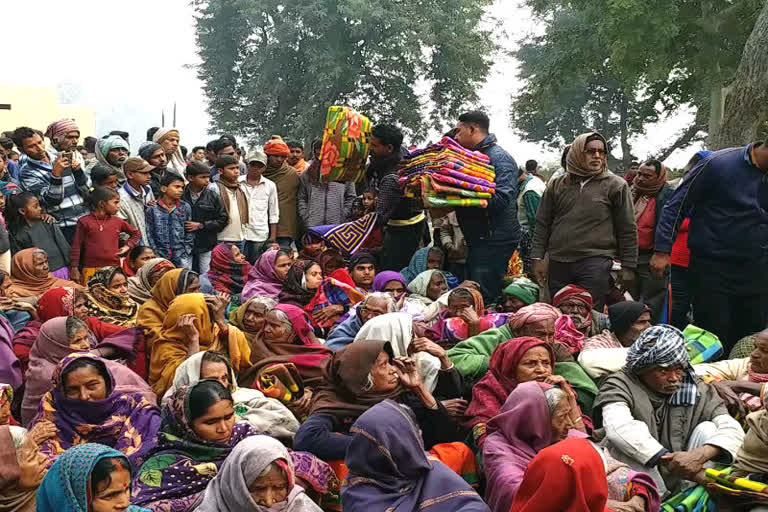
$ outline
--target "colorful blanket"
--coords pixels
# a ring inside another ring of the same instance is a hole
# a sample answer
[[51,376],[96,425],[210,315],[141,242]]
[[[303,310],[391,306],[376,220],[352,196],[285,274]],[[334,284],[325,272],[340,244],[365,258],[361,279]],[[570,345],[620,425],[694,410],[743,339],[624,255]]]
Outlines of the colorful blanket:
[[371,133],[371,123],[369,119],[348,107],[338,106],[331,106],[328,110],[323,136],[321,152],[321,182],[327,182],[336,181],[341,182],[352,181],[356,182],[361,181],[365,173],[365,165],[368,156]]
[[322,239],[332,247],[336,248],[341,251],[346,255],[352,255],[361,248],[374,228],[376,224],[377,217],[375,213],[370,213],[357,220],[337,225],[325,225],[308,228],[309,233]]

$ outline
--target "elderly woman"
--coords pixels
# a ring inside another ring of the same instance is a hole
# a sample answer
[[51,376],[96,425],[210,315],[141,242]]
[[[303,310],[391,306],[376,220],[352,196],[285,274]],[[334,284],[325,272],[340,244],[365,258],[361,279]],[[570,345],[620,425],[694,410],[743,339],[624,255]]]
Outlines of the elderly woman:
[[371,510],[428,510],[438,512],[488,512],[488,507],[472,488],[459,476],[439,461],[427,456],[419,431],[419,427],[410,410],[390,400],[386,400],[361,414],[350,430],[352,437],[344,460],[350,471],[342,491],[342,500],[345,512],[365,512]]
[[118,267],[103,267],[95,272],[87,284],[88,307],[90,316],[94,316],[105,322],[126,327],[131,327],[135,325],[138,306],[128,295],[128,282],[124,271]]
[[473,288],[458,287],[449,292],[447,307],[441,314],[437,323],[432,327],[432,331],[437,338],[450,345],[454,344],[493,328],[499,327],[507,323],[507,316],[503,314],[487,313],[485,309],[482,294]]
[[661,491],[675,491],[682,479],[704,483],[703,465],[711,460],[727,464],[731,463],[744,438],[744,432],[738,422],[729,415],[725,405],[713,387],[698,380],[690,364],[684,338],[679,330],[669,325],[658,325],[645,330],[630,348],[625,368],[603,380],[594,406],[596,425],[604,427],[606,437],[605,444],[613,457],[653,476]]
[[[537,381],[523,382],[510,394],[497,414],[488,423],[488,435],[482,447],[483,465],[488,481],[486,500],[494,512],[507,512],[521,485],[528,466],[539,451],[570,436],[583,437],[580,431],[572,429],[580,424],[578,409],[569,391]],[[630,501],[640,506],[640,510],[657,511],[659,506],[659,497],[653,480],[646,475],[630,471],[627,466],[610,461],[609,487],[612,499],[622,502]]]
[[128,293],[131,299],[138,304],[142,304],[152,299],[152,288],[164,274],[175,268],[174,264],[163,258],[155,258],[147,261],[136,271],[135,275],[128,278]]
[[147,510],[130,504],[132,469],[129,460],[120,452],[102,444],[88,443],[73,448],[64,453],[54,464],[45,476],[37,493],[37,512],[113,512],[118,509],[128,512],[148,512]]
[[40,453],[34,437],[20,427],[0,426],[0,511],[7,512],[34,512],[36,504],[35,497],[37,489],[46,473],[47,463],[45,456]]
[[266,297],[257,296],[250,299],[246,302],[230,312],[229,317],[229,322],[243,332],[248,340],[252,348],[261,340],[266,320],[266,316],[269,311],[277,305],[276,300]]
[[390,294],[383,292],[373,292],[367,294],[357,306],[354,314],[336,326],[331,332],[326,341],[325,346],[334,351],[337,351],[353,342],[355,338],[363,326],[371,319],[384,314],[397,312],[395,301]]
[[288,272],[292,264],[292,259],[289,253],[283,250],[270,250],[263,253],[251,268],[242,293],[242,300],[244,301],[255,296],[265,296],[273,299],[277,299],[282,289]]
[[235,447],[225,461],[216,477],[210,481],[205,491],[202,503],[195,510],[199,512],[321,512],[320,508],[306,495],[302,487],[296,484],[293,462],[286,448],[278,441],[266,436],[256,435],[245,439]]
[[383,271],[376,274],[373,285],[373,292],[382,292],[390,294],[396,303],[397,311],[405,312],[410,314],[416,319],[431,323],[445,306],[438,301],[429,306],[425,306],[423,302],[417,299],[408,296],[408,282],[400,273],[392,271]]
[[49,270],[47,254],[43,250],[36,248],[30,248],[19,251],[13,256],[10,279],[6,278],[2,285],[2,292],[4,296],[14,299],[33,297],[38,297],[50,289],[56,287],[73,287],[83,289],[79,284],[55,277]]
[[64,358],[53,375],[53,389],[43,396],[38,413],[30,427],[47,422],[55,424],[55,433],[41,444],[40,449],[51,463],[63,452],[74,445],[96,441],[112,447],[121,452],[134,462],[141,461],[143,456],[153,447],[160,424],[160,411],[140,393],[118,390],[114,376],[103,359],[85,354],[74,354]]
[[445,276],[441,270],[427,270],[419,274],[409,283],[408,288],[411,298],[418,300],[426,306],[429,306],[439,299],[442,294],[448,290],[448,285]]

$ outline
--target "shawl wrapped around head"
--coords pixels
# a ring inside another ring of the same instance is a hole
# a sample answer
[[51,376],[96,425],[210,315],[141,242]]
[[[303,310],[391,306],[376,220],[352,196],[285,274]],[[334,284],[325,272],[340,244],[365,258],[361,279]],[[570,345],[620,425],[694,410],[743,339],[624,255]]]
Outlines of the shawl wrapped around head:
[[527,305],[533,304],[538,301],[540,291],[539,286],[532,281],[524,277],[517,277],[502,291],[506,295],[513,296],[517,298]]
[[415,419],[410,410],[390,400],[386,400],[371,408],[360,416],[350,430],[352,437],[345,460],[349,472],[342,490],[342,501],[345,511],[354,512],[389,510],[399,512],[408,512],[427,509],[431,512],[488,512],[488,507],[474,490],[458,475],[441,462],[427,456]]
[[317,290],[306,288],[306,279],[305,274],[312,266],[317,265],[314,261],[295,261],[288,272],[278,297],[278,302],[285,304],[291,304],[302,308],[311,302]]
[[14,298],[21,297],[40,296],[51,288],[58,287],[73,287],[83,289],[80,285],[71,281],[58,278],[49,272],[46,277],[40,277],[35,274],[34,267],[34,254],[39,252],[45,254],[44,250],[37,248],[28,248],[15,253],[12,260],[11,273],[11,279],[6,279],[10,284],[6,286],[4,282],[3,293],[6,297]]
[[162,397],[172,384],[176,370],[181,363],[188,358],[188,335],[176,324],[183,315],[195,315],[194,323],[199,335],[200,350],[217,350],[229,356],[234,371],[238,371],[250,365],[251,349],[244,334],[234,326],[228,326],[227,346],[221,346],[218,326],[213,323],[203,294],[197,293],[179,295],[170,305],[163,322],[162,330],[152,349],[150,365],[149,383],[158,396]]
[[[222,466],[218,474],[208,483],[202,503],[195,510],[199,512],[237,512],[246,511],[267,512],[271,511],[292,512],[321,512],[320,508],[305,494],[303,489],[295,483],[293,462],[288,450],[278,441],[267,436],[257,435],[246,438],[234,448]],[[273,462],[283,469],[287,478],[289,491],[285,501],[279,503],[279,508],[260,506],[252,498],[249,488],[253,483]]]
[[[452,344],[465,340],[469,337],[469,327],[463,318],[457,317],[449,317],[449,311],[444,311],[440,316],[437,322],[431,329],[440,339]],[[480,317],[480,321],[477,335],[478,334],[490,329],[499,327],[507,323],[508,315],[503,313],[492,313],[486,314],[483,298],[481,293],[473,288],[465,288],[472,295],[475,313]]]
[[375,362],[381,352],[386,351],[392,359],[393,353],[389,341],[377,340],[365,342],[352,343],[335,353],[325,361],[323,369],[323,383],[313,397],[313,403],[310,413],[320,412],[334,415],[343,421],[350,418],[354,419],[374,405],[386,399],[393,399],[400,395],[404,390],[399,384],[394,390],[382,393],[373,392],[366,389],[368,384],[368,377]]
[[292,325],[295,341],[291,342],[273,342],[265,339],[255,340],[251,354],[252,367],[240,374],[242,382],[251,387],[262,369],[275,364],[294,363],[302,379],[305,386],[311,387],[321,382],[322,362],[334,352],[318,343],[308,322],[306,313],[298,307],[286,304],[279,304],[274,308],[286,314]]
[[244,301],[258,295],[277,299],[283,285],[283,281],[277,275],[275,271],[275,264],[279,251],[277,250],[269,250],[262,254],[256,262],[250,269],[245,286],[242,293],[242,300]]
[[554,296],[552,302],[554,307],[557,308],[561,303],[567,299],[574,299],[582,303],[591,310],[593,307],[593,298],[587,290],[576,285],[569,284],[559,290]]
[[38,320],[43,323],[54,318],[62,316],[74,316],[74,305],[79,292],[81,297],[85,296],[84,291],[70,287],[59,287],[48,290],[40,297],[37,304]]
[[409,263],[408,267],[402,269],[400,273],[408,282],[413,281],[418,275],[427,270],[428,255],[432,247],[426,247],[416,251],[413,255]]
[[373,283],[373,291],[379,292],[384,291],[384,288],[389,282],[394,281],[400,282],[403,286],[404,289],[407,293],[408,286],[408,282],[404,276],[401,273],[393,271],[383,271],[376,274]]
[[136,273],[136,275],[128,278],[128,293],[131,299],[138,304],[142,304],[152,298],[152,283],[157,282],[162,275],[175,268],[173,263],[163,258],[154,258],[146,262]]
[[434,274],[438,273],[445,277],[445,274],[441,270],[431,269],[430,270],[426,270],[418,274],[408,285],[408,289],[413,298],[417,298],[426,304],[430,304],[434,301],[427,296],[429,284]]
[[560,311],[548,304],[542,303],[535,303],[522,308],[508,317],[508,322],[510,329],[514,332],[528,325],[541,323],[550,320],[554,323],[561,315]]
[[15,441],[12,429],[24,430],[19,427],[10,427],[5,425],[0,427],[0,512],[34,512],[36,489],[19,489],[16,484],[21,474],[21,469],[17,452],[19,444]]
[[636,204],[640,196],[650,197],[655,196],[659,191],[667,182],[667,178],[668,168],[662,164],[660,170],[656,175],[653,181],[645,185],[640,185],[638,182],[639,175],[635,175],[631,188],[632,194]]
[[576,328],[571,317],[567,315],[561,315],[555,322],[555,339],[566,347],[569,353],[573,355],[577,354],[582,349],[584,342],[584,334]]
[[358,303],[364,298],[364,293],[354,285],[351,277],[346,269],[338,269],[331,273],[330,277],[325,277],[309,302],[303,309],[310,315],[311,322],[313,326],[325,328],[333,326],[340,316],[329,319],[323,322],[317,321],[311,316],[316,312],[331,305],[343,305],[345,309]]
[[[98,462],[105,458],[125,458],[121,452],[101,444],[87,443],[76,446],[60,456],[49,470],[42,482],[37,492],[36,498],[38,510],[43,511],[72,512],[90,512],[91,508],[91,473]],[[125,512],[150,512],[147,510],[133,505],[129,505]]]
[[128,144],[123,138],[118,135],[112,135],[98,140],[95,149],[95,157],[99,164],[103,165],[115,171],[118,177],[119,183],[123,183],[127,180],[125,174],[121,166],[112,165],[107,158],[109,152],[114,149],[125,149],[128,154],[130,154],[130,148]]
[[473,387],[472,394],[473,398],[465,414],[469,419],[464,426],[471,428],[480,423],[486,423],[497,414],[509,395],[519,384],[516,379],[517,367],[523,357],[530,349],[540,346],[545,348],[549,354],[552,367],[554,369],[555,355],[551,344],[534,337],[523,337],[509,340],[498,345],[491,356],[489,364],[489,372]]
[[[73,354],[64,358],[57,367],[52,378],[54,388],[45,394],[41,402],[40,411],[29,428],[42,421],[51,421],[57,426],[57,434],[55,438],[43,442],[40,447],[41,452],[52,462],[66,450],[73,446],[89,442],[96,442],[112,447],[121,452],[133,463],[140,463],[144,455],[154,446],[155,438],[160,426],[160,410],[139,393],[124,393],[116,389],[115,379],[105,360],[88,354]],[[67,398],[64,391],[63,373],[69,365],[83,358],[87,358],[103,369],[109,376],[107,387],[107,395],[103,400],[89,401]]]
[[249,263],[239,263],[233,260],[232,244],[228,243],[221,243],[212,249],[210,267],[207,277],[216,292],[226,293],[237,297],[241,294],[251,267]]
[[266,297],[257,296],[250,299],[230,312],[229,317],[229,323],[241,330],[246,337],[253,348],[256,341],[261,339],[262,335],[262,331],[256,332],[249,331],[244,324],[244,318],[249,306],[253,303],[259,304],[263,306],[265,310],[265,314],[277,305],[277,302],[273,299]]
[[[67,317],[57,317],[46,322],[41,326],[39,334],[31,349],[29,357],[29,365],[26,375],[26,383],[22,406],[22,423],[28,426],[38,412],[42,397],[53,387],[52,378],[59,362],[74,351],[70,349],[66,331],[66,325]],[[104,360],[105,364],[112,374],[116,383],[115,392],[130,394],[138,393],[145,397],[149,403],[156,403],[157,397],[142,378],[127,367],[115,361]],[[112,337],[106,337],[98,346],[112,346]],[[125,331],[117,332],[113,337],[122,336]],[[121,341],[116,345],[125,346]]]
[[22,384],[22,379],[21,363],[15,353],[13,345],[14,335],[13,327],[10,323],[4,316],[0,315],[0,382],[8,384],[14,389],[18,389]]
[[164,274],[151,289],[151,298],[142,304],[138,310],[136,323],[144,329],[147,350],[151,350],[154,343],[160,335],[165,317],[171,302],[178,296],[184,294],[188,286],[193,279],[197,278],[197,274],[186,269],[173,269]]
[[130,297],[117,294],[109,289],[111,282],[115,275],[119,273],[125,275],[121,267],[103,267],[95,272],[88,282],[87,294],[89,315],[94,316],[105,322],[127,327],[135,326],[138,306]]
[[[183,175],[186,168],[186,163],[181,150],[181,143],[180,140],[176,150],[168,160],[167,168],[175,170],[176,174]],[[170,135],[175,135],[180,138],[179,130],[175,128],[168,128],[162,127],[153,135],[153,142],[161,145],[161,142]]]
[[604,157],[602,165],[599,169],[593,170],[587,166],[587,156],[584,151],[588,142],[588,139],[594,136],[604,142],[604,149],[608,150],[608,145],[604,137],[600,134],[596,132],[589,132],[577,136],[571,145],[566,158],[566,169],[568,173],[583,177],[592,177],[608,171],[607,164],[607,158]]

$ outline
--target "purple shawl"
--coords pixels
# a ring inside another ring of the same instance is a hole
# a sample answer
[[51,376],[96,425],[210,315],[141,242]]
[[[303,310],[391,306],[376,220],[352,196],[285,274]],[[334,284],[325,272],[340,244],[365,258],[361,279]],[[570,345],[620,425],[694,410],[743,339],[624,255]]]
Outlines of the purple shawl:
[[14,352],[13,345],[14,331],[9,321],[2,315],[0,315],[0,382],[10,384],[15,391],[22,385],[22,379],[21,364]]
[[253,266],[248,274],[247,280],[242,293],[242,303],[255,296],[265,296],[277,300],[279,294],[282,289],[283,283],[277,276],[275,272],[275,263],[278,254],[278,250],[269,250],[262,254]]
[[[53,377],[53,389],[44,395],[41,404],[41,410],[29,428],[41,421],[51,421],[57,426],[57,434],[55,438],[42,443],[40,448],[51,464],[62,453],[72,446],[87,443],[99,443],[113,448],[123,453],[135,465],[141,463],[144,455],[153,447],[160,424],[160,410],[139,394],[122,393],[116,390],[114,377],[103,359],[89,354],[73,354],[64,358],[55,370]],[[108,395],[105,399],[96,401],[87,401],[66,398],[62,376],[64,370],[75,361],[84,358],[91,359],[108,374],[107,391]]]
[[410,410],[390,400],[385,400],[366,411],[356,420],[350,431],[352,437],[345,460],[349,472],[342,490],[342,501],[345,512],[360,512],[386,510],[409,512],[428,507],[431,512],[487,512],[488,508],[478,494],[458,475],[441,462],[427,458],[415,418]]
[[373,291],[382,292],[386,284],[391,281],[397,281],[403,284],[404,289],[407,294],[408,284],[404,277],[401,273],[393,271],[383,271],[376,274],[374,279],[373,286]]

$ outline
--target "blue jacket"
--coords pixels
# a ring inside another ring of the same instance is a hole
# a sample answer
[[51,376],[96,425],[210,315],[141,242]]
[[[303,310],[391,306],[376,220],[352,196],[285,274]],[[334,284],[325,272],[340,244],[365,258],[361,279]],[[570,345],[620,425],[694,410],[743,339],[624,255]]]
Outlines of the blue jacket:
[[489,201],[487,209],[470,207],[456,208],[457,220],[470,248],[473,243],[495,242],[499,243],[510,242],[517,242],[520,237],[520,227],[517,217],[517,202],[519,170],[513,157],[497,144],[497,140],[495,134],[489,134],[484,140],[473,149],[490,157],[490,163],[495,167],[496,181],[496,193]]
[[757,167],[751,160],[752,145],[721,150],[702,160],[685,175],[680,185],[667,201],[656,229],[655,251],[669,254],[683,219],[690,215],[690,222],[688,244],[692,255],[720,261],[742,263],[758,261],[768,256],[768,174]]
[[182,200],[178,206],[169,212],[157,204],[147,209],[146,214],[146,225],[148,241],[148,245],[153,248],[157,256],[175,261],[191,256],[194,244],[194,232],[185,232],[185,222],[192,220],[191,206]]

